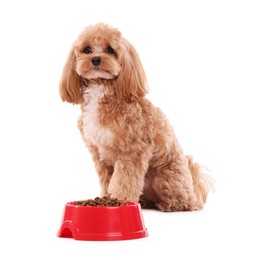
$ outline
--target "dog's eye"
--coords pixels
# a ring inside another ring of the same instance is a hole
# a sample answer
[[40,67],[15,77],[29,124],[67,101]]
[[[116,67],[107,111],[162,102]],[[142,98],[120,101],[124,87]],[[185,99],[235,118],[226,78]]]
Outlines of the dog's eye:
[[85,54],[89,54],[91,52],[91,48],[88,46],[86,48],[85,47],[83,51]]
[[108,47],[107,48],[107,52],[110,54],[114,54],[115,53],[114,49],[110,46]]

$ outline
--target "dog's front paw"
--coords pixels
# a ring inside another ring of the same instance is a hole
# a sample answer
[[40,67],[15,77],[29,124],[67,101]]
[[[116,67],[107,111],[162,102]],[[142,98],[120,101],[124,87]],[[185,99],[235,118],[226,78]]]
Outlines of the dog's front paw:
[[161,201],[155,205],[161,211],[167,212],[180,211],[188,211],[192,210],[191,207],[192,206],[188,203],[180,200],[174,199],[170,199],[172,200],[167,200]]
[[101,191],[100,196],[101,197],[109,197],[110,196],[111,198],[111,194],[110,194],[106,191]]
[[117,191],[115,191],[111,192],[113,191],[109,192],[110,197],[119,199],[120,200],[129,200],[138,202],[139,200],[139,196],[134,194],[128,193]]

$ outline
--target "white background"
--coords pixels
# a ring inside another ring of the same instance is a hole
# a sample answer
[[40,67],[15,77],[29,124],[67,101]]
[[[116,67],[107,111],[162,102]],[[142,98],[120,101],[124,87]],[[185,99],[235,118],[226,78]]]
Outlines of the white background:
[[[0,259],[96,259],[100,257],[108,259],[139,259],[143,258],[188,259],[260,259],[259,244],[260,220],[259,207],[259,154],[260,140],[259,136],[260,38],[260,10],[258,1],[220,1],[166,1],[116,0],[82,1],[0,1],[0,148],[1,152],[0,171],[0,230],[1,240]],[[216,191],[210,194],[205,209],[199,212],[177,213],[165,213],[144,210],[143,215],[150,237],[135,240],[112,242],[92,242],[58,238],[56,234],[59,228],[64,206],[67,201],[90,198],[100,195],[98,181],[90,156],[81,139],[77,126],[79,107],[64,103],[59,98],[58,87],[62,69],[72,43],[85,26],[102,21],[118,28],[137,49],[146,71],[150,90],[149,98],[166,113],[172,124],[185,152],[210,169],[216,181]]]

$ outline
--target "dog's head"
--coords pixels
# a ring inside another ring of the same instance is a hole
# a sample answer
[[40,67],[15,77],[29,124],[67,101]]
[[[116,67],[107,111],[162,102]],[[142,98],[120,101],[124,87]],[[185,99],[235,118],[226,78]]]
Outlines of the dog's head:
[[132,45],[124,38],[118,30],[102,23],[96,25],[87,27],[79,36],[72,46],[69,56],[64,67],[60,84],[60,95],[62,100],[75,104],[79,104],[82,100],[81,87],[81,79],[91,80],[100,79],[110,81],[112,80],[116,82],[114,91],[118,99],[134,100],[142,98],[148,91],[146,84],[146,79],[143,67],[136,51]]

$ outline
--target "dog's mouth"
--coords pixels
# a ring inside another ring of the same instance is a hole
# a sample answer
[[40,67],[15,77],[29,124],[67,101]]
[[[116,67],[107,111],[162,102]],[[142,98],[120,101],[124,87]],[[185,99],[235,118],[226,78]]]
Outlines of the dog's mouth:
[[116,77],[116,75],[111,74],[110,71],[107,71],[101,68],[99,67],[101,66],[93,66],[92,70],[90,70],[86,75],[82,75],[86,78],[89,79],[99,79],[97,78],[106,79],[112,79]]

